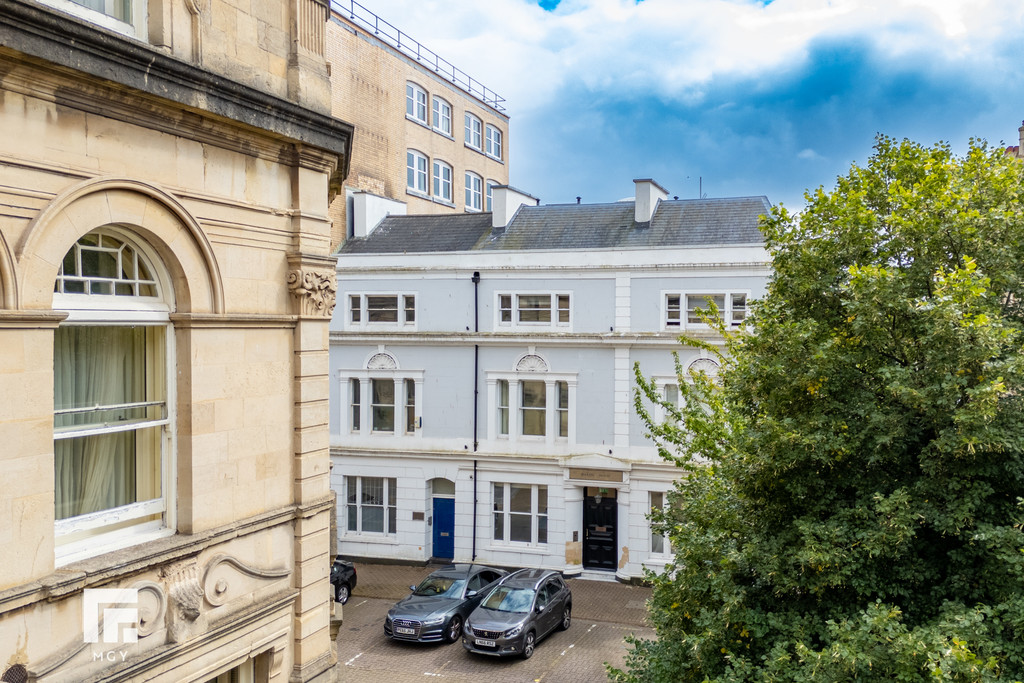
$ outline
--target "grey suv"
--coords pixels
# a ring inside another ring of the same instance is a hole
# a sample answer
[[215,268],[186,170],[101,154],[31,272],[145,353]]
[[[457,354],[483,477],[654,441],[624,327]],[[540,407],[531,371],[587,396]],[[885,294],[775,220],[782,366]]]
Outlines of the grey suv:
[[537,642],[557,628],[564,630],[570,627],[572,603],[571,592],[558,572],[540,569],[524,569],[511,574],[501,581],[483,600],[465,622],[462,641],[465,649],[471,652],[496,656],[519,655],[526,659],[532,656]]

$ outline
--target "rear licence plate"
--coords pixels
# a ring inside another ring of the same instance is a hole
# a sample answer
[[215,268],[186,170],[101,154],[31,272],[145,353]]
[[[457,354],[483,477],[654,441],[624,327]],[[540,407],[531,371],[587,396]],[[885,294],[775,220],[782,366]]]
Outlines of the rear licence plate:
[[496,645],[495,641],[491,640],[477,638],[474,642],[477,646],[491,647],[495,647]]
[[406,627],[395,627],[395,632],[399,634],[408,635],[415,635],[415,629]]

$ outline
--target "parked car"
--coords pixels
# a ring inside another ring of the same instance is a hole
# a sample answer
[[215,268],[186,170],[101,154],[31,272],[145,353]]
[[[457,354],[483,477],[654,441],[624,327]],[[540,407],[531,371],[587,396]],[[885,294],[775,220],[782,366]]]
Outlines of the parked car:
[[532,656],[537,643],[556,628],[564,630],[569,628],[571,621],[572,599],[571,592],[558,572],[540,569],[524,569],[510,574],[483,599],[466,621],[463,633],[463,646],[470,652],[495,656],[520,655],[525,659]]
[[440,568],[430,574],[417,586],[410,586],[412,593],[394,605],[387,614],[384,625],[385,635],[389,638],[422,642],[439,642],[451,643],[458,640],[466,617],[479,603],[489,589],[509,573],[503,570],[475,564],[458,563]]
[[339,554],[335,559],[330,571],[330,582],[333,588],[335,601],[344,604],[348,602],[351,592],[357,586],[357,573],[355,567],[352,562],[344,560]]

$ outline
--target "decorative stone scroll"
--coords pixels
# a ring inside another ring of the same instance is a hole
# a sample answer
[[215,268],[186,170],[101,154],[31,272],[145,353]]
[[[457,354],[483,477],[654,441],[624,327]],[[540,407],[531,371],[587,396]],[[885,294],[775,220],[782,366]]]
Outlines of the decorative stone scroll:
[[335,273],[331,271],[313,271],[293,270],[288,273],[288,287],[292,295],[296,297],[299,303],[301,315],[328,317],[332,315],[335,306],[337,286]]

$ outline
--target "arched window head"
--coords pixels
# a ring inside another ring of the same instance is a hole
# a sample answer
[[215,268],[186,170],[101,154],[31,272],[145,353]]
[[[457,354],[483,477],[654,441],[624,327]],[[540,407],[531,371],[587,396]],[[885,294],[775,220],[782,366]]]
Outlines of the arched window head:
[[540,356],[533,354],[527,354],[518,361],[516,368],[516,372],[548,372],[549,368],[545,360]]
[[117,234],[106,230],[95,230],[81,237],[66,254],[58,271],[53,291],[60,294],[79,294],[97,296],[125,296],[157,299],[162,294],[151,263],[142,253]]

